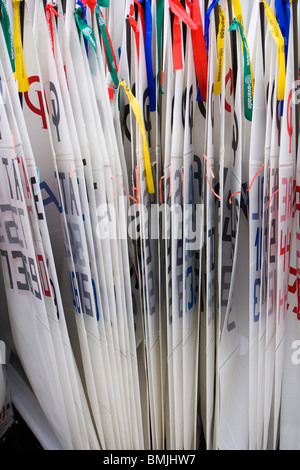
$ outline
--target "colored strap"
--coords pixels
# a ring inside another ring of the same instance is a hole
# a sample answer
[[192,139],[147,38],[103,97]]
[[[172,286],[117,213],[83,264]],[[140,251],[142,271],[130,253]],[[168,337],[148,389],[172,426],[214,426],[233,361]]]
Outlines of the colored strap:
[[151,0],[145,0],[145,55],[147,76],[149,96],[150,108],[150,112],[156,111],[156,97],[155,84],[153,72],[152,57],[152,19],[151,4]]
[[186,25],[190,27],[191,30],[196,30],[197,28],[196,24],[194,22],[187,13],[183,6],[181,4],[178,0],[169,0],[169,3],[170,9],[174,15],[179,17],[181,21],[183,21]]
[[209,34],[210,20],[210,16],[212,11],[214,7],[218,4],[219,0],[214,0],[208,8],[205,15],[205,28],[204,32],[205,42],[207,56],[208,58],[209,42]]
[[225,16],[222,9],[220,5],[218,5],[219,13],[219,26],[217,40],[218,63],[217,69],[214,86],[214,95],[218,95],[221,94],[222,88],[222,78],[223,64],[224,50],[225,28]]
[[153,177],[151,164],[147,142],[146,132],[145,129],[140,105],[138,101],[134,96],[129,88],[123,79],[120,83],[124,88],[129,100],[129,101],[138,123],[142,134],[143,144],[143,155],[145,167],[146,177],[148,192],[151,194],[155,193]]
[[203,101],[206,101],[207,87],[208,65],[205,44],[201,14],[199,0],[195,0],[191,1],[187,0],[187,4],[191,12],[191,17],[198,29],[191,29],[191,33],[193,52],[193,56],[195,71],[201,97]]
[[234,20],[229,29],[230,32],[234,30],[239,31],[242,39],[243,45],[244,67],[244,111],[245,117],[248,121],[252,121],[253,103],[253,95],[251,74],[250,57],[248,45],[246,39],[243,28],[240,22],[236,20]]
[[[235,17],[239,22],[241,25],[243,30],[247,45],[248,45],[247,40],[246,33],[243,20],[242,9],[239,0],[232,0],[233,4],[234,11]],[[252,92],[254,89],[254,82],[253,78],[252,65],[250,60],[251,75],[252,85]],[[242,42],[242,48],[243,46],[243,40]]]
[[92,46],[96,53],[96,42],[93,30],[89,25],[87,25],[83,19],[83,8],[80,6],[75,9],[75,13],[74,14],[77,25],[79,29],[82,34],[88,41]]
[[173,46],[172,50],[173,58],[173,70],[181,70],[183,67],[182,53],[181,44],[181,28],[180,21],[178,17],[179,16],[174,15],[173,22]]
[[285,59],[284,44],[284,40],[277,21],[274,14],[268,4],[263,0],[262,0],[265,10],[269,26],[270,31],[277,45],[278,51],[279,74],[278,79],[278,101],[284,100],[285,80]]
[[127,19],[134,32],[135,36],[136,45],[138,58],[139,60],[139,37],[140,29],[138,23],[134,18],[133,16],[134,14],[134,8],[133,4],[131,4],[129,14]]
[[6,4],[4,0],[0,0],[1,14],[1,23],[5,40],[8,53],[11,65],[13,72],[15,72],[15,56],[11,31],[10,24],[9,16],[7,11]]
[[137,6],[138,7],[138,11],[142,25],[143,32],[143,36],[145,39],[145,18],[144,11],[139,0],[134,0],[134,2]]
[[113,50],[112,45],[106,25],[104,20],[103,15],[98,5],[96,5],[95,9],[100,31],[103,41],[105,52],[107,64],[114,84],[117,89],[119,83],[118,74],[118,70],[115,57]]
[[[82,17],[82,18],[86,25],[87,23],[87,15],[86,13],[87,9],[87,5],[80,0],[77,0],[76,3],[77,5],[81,6],[83,10]],[[84,41],[87,57],[88,55],[88,41],[86,37],[84,37]]]
[[54,5],[48,4],[47,4],[45,9],[46,15],[46,20],[48,25],[48,29],[50,37],[50,39],[53,55],[55,54],[54,51],[54,45],[53,30],[52,17],[51,13],[54,13],[58,18],[59,16],[59,15],[53,6]]
[[275,6],[277,17],[278,22],[282,35],[284,39],[285,53],[285,57],[287,63],[288,47],[289,34],[290,18],[290,3],[287,1],[284,2],[284,6],[282,0],[275,0]]
[[83,3],[88,6],[91,10],[93,13],[94,11],[94,9],[96,5],[96,0],[83,0]]
[[157,32],[157,39],[158,69],[159,89],[159,93],[163,95],[162,86],[162,78],[161,57],[162,35],[163,18],[164,12],[164,0],[157,0],[156,12]]
[[20,13],[20,1],[24,0],[13,0],[14,14],[14,40],[15,62],[15,71],[14,75],[18,83],[18,88],[19,92],[25,92],[29,90],[29,83],[27,75],[23,51],[22,42],[21,30]]

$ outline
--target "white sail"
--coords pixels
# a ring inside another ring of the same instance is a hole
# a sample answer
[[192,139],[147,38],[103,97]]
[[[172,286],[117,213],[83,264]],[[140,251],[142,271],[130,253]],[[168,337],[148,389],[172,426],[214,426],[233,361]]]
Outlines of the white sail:
[[[216,232],[215,213],[217,205],[217,199],[205,179],[204,193],[205,201],[204,205],[205,211],[205,236],[204,240],[205,266],[205,295],[203,300],[204,308],[201,314],[200,337],[200,396],[201,416],[203,423],[203,428],[205,437],[206,447],[210,451],[213,447],[213,434],[214,396],[215,366],[215,308],[216,254],[215,250]],[[217,65],[217,56],[215,30],[215,20],[212,16],[210,26],[210,41],[208,65],[208,85],[206,115],[205,149],[204,153],[207,158],[207,162],[204,162],[203,177],[207,175],[213,188],[217,185],[215,170],[216,153],[218,152],[218,141],[220,106],[220,100],[219,96],[214,94],[214,83],[216,75]],[[197,102],[198,108],[202,108],[201,103]],[[212,180],[212,173],[215,178]],[[201,113],[198,109],[196,112]]]
[[256,38],[255,49],[252,62],[255,75],[255,83],[253,109],[253,119],[251,133],[249,160],[249,184],[253,183],[249,191],[249,449],[257,449],[257,420],[259,419],[260,399],[259,391],[261,384],[261,372],[263,365],[264,358],[259,348],[260,342],[261,323],[264,321],[260,307],[261,303],[261,294],[262,290],[261,281],[262,257],[262,220],[264,209],[264,145],[266,129],[265,93],[263,71],[262,40],[259,15],[257,15],[256,28]]
[[[53,343],[49,327],[45,302],[42,293],[41,281],[36,261],[29,216],[28,214],[18,166],[14,161],[16,156],[14,144],[5,110],[5,106],[1,94],[1,121],[2,125],[1,142],[2,163],[8,172],[1,172],[2,230],[1,241],[2,249],[6,256],[2,261],[11,328],[15,348],[21,361],[29,381],[48,419],[63,447],[67,449],[73,449],[71,437],[63,402],[63,395],[58,373]],[[12,236],[4,227],[14,226],[20,236]],[[13,263],[13,259],[21,259],[22,265]],[[22,214],[22,219],[16,219],[14,214]],[[17,315],[22,304],[22,316]],[[11,184],[11,177],[14,182],[14,190]],[[5,79],[3,75],[3,83]]]
[[[89,388],[89,393],[94,393],[94,398],[92,401],[94,408],[94,417],[98,412],[97,423],[98,433],[101,435],[102,429],[95,389],[94,377],[91,373],[91,361],[88,346],[87,338],[83,333],[85,330],[84,319],[81,313],[82,305],[81,300],[79,296],[80,290],[76,276],[76,270],[71,249],[72,246],[66,218],[66,214],[63,210],[67,201],[64,199],[63,188],[58,188],[56,178],[59,177],[59,173],[56,162],[54,158],[55,153],[53,145],[52,136],[56,136],[57,143],[60,136],[59,131],[52,122],[53,135],[50,135],[51,125],[46,114],[45,119],[46,126],[42,129],[40,122],[36,123],[36,117],[28,100],[25,101],[23,110],[29,134],[33,147],[42,182],[46,181],[46,186],[57,187],[57,197],[54,201],[59,201],[59,212],[62,218],[61,222],[64,229],[63,237],[60,243],[63,247],[66,242],[66,251],[67,259],[63,251],[62,257],[69,270],[65,279],[71,281],[72,292],[70,285],[66,285],[63,291],[66,296],[63,300],[69,302],[69,294],[73,295],[72,304],[73,315],[72,322],[76,330],[78,326],[79,337],[81,341],[82,355],[86,354],[84,362],[85,371],[87,372],[86,378]],[[35,76],[41,90],[40,95],[44,110],[47,109],[44,99],[41,75],[38,66],[37,57],[35,54],[33,30],[31,22],[26,10],[25,10],[24,33],[24,52],[28,69],[29,76]],[[68,189],[78,191],[77,184],[73,185],[71,180],[70,161],[66,161],[61,176],[70,176],[69,180],[70,185]],[[78,199],[73,200],[75,211],[71,213],[73,208],[71,199],[69,199],[70,205],[66,209],[70,216],[75,215],[81,217],[82,224],[82,214],[79,215],[79,209]],[[49,225],[52,227],[52,219],[56,220],[59,219],[56,215],[49,213],[46,205],[46,213]],[[44,65],[44,79],[48,72],[47,55],[46,54]],[[58,113],[59,108],[54,107],[53,112],[52,119],[55,119],[55,109]],[[39,142],[43,142],[43,154],[41,154],[40,149]],[[44,38],[47,48],[47,29],[46,27]],[[57,101],[56,106],[62,106],[62,101]],[[74,306],[76,306],[77,316],[74,317]],[[54,85],[56,92],[59,88],[56,79],[56,86]],[[53,63],[52,68],[52,74],[54,73],[55,67]],[[45,157],[48,157],[48,169],[46,161]],[[55,106],[54,102],[50,101],[51,106]],[[63,272],[62,266],[58,272]],[[77,255],[77,264],[80,261]],[[62,283],[63,276],[59,278]],[[68,136],[68,131],[63,135]],[[49,82],[49,78],[46,78],[46,82]],[[85,303],[88,299],[82,299]],[[104,446],[103,438],[100,438]],[[71,166],[71,170],[76,168]],[[37,31],[39,26],[37,22]],[[52,53],[51,47],[49,53]],[[93,296],[91,300],[93,303]]]
[[299,450],[299,443],[300,421],[299,408],[297,404],[297,392],[300,378],[299,371],[299,335],[300,331],[299,314],[299,191],[299,137],[298,139],[298,148],[296,178],[296,202],[294,214],[292,238],[291,243],[290,265],[288,295],[286,327],[285,353],[283,375],[280,417],[279,448],[282,450]]
[[[205,130],[205,123],[204,119],[195,120],[195,112],[197,88],[193,76],[193,61],[191,35],[189,29],[187,34],[185,54],[186,66],[186,81],[183,98],[184,118],[183,169],[182,193],[183,197],[183,228],[182,232],[183,242],[182,250],[183,264],[183,291],[182,314],[183,319],[182,332],[183,378],[183,408],[184,430],[184,449],[196,449],[197,425],[198,370],[199,366],[199,348],[201,284],[201,267],[204,219],[203,202],[203,174],[202,169],[203,161],[201,157],[204,150],[204,133],[200,132],[201,127]],[[199,140],[193,133],[193,128],[194,122],[198,130],[198,136],[203,136]]]
[[293,91],[292,89],[294,80],[294,45],[293,22],[293,13],[291,7],[289,38],[284,101],[280,139],[279,166],[279,189],[278,202],[279,206],[278,217],[278,258],[277,267],[278,271],[277,296],[276,323],[275,364],[274,389],[274,415],[273,448],[276,449],[278,445],[279,434],[279,418],[281,403],[281,395],[286,332],[287,312],[287,303],[291,254],[291,247],[295,190],[294,186],[296,167],[296,137],[297,139],[295,107],[292,95]]
[[[242,56],[243,48],[237,35],[237,70],[232,69],[233,77],[236,73],[236,87],[234,101],[231,106],[231,112],[225,113],[224,140],[220,142],[220,163],[220,185],[223,199],[220,204],[224,207],[220,227],[222,231],[219,235],[222,245],[221,283],[218,285],[221,290],[221,334],[219,350],[220,408],[219,443],[219,449],[233,448],[238,449],[247,449],[248,445],[248,334],[248,319],[244,312],[245,308],[244,301],[248,306],[248,276],[244,269],[248,262],[248,216],[244,201],[243,188],[246,182],[243,166],[247,165],[247,153],[243,147],[246,139],[246,124],[244,124],[242,97],[243,85],[242,78],[244,71]],[[241,414],[244,418],[243,423],[238,418]],[[230,38],[232,42],[236,38]]]

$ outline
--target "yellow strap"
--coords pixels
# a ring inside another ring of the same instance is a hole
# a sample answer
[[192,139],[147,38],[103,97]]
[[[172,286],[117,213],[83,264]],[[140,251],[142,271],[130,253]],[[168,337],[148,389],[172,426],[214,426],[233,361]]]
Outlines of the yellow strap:
[[153,178],[151,164],[148,147],[146,133],[142,116],[140,105],[138,101],[134,96],[129,88],[123,79],[120,83],[124,88],[128,97],[131,106],[139,125],[142,134],[143,142],[143,154],[146,174],[146,178],[148,191],[151,194],[155,193]]
[[[242,11],[241,5],[239,0],[232,0],[235,18],[237,19],[242,26],[245,38],[248,46],[247,38],[246,33],[244,26]],[[252,83],[252,93],[253,95],[254,85],[253,74],[251,60],[250,58],[251,79]],[[242,48],[243,46],[243,40],[242,42]],[[249,46],[248,49],[249,51]]]
[[232,0],[235,17],[240,24],[241,24],[244,31],[245,33],[245,29],[244,27],[242,11],[241,6],[239,0]]
[[217,43],[218,63],[217,70],[215,79],[214,88],[214,95],[218,95],[221,94],[222,88],[222,78],[223,64],[224,50],[225,28],[225,16],[222,9],[220,5],[218,3],[219,15],[219,27],[217,39]]
[[24,0],[13,0],[14,14],[14,39],[15,61],[15,71],[14,76],[18,82],[18,86],[19,92],[24,92],[29,90],[29,83],[27,75],[26,70],[25,62],[23,53],[21,32],[20,11],[20,1]]
[[277,45],[278,49],[279,76],[278,77],[278,101],[284,100],[285,82],[285,59],[284,40],[282,35],[276,18],[268,4],[263,0],[262,1],[265,9],[270,31]]

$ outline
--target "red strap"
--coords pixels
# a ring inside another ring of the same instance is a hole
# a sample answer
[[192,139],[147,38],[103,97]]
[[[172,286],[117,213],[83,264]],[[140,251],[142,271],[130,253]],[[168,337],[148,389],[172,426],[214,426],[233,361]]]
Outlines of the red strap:
[[91,10],[93,13],[97,2],[96,0],[82,0],[84,4],[88,6]]
[[59,15],[53,6],[54,5],[48,4],[47,4],[45,8],[46,15],[46,19],[48,26],[49,33],[50,35],[50,39],[52,48],[53,56],[54,54],[54,46],[53,29],[51,12],[55,14],[58,18],[59,16]]
[[[110,46],[114,62],[115,66],[115,69],[118,74],[118,69],[116,60],[112,44],[108,29],[106,23],[105,23],[103,15],[101,10],[99,9],[101,16],[105,25],[105,29],[106,29],[107,36]],[[107,57],[106,57],[106,61],[108,65]],[[106,52],[105,52],[105,56],[106,56]],[[105,50],[105,48],[104,47],[104,52]]]
[[141,4],[138,0],[134,0],[134,2],[137,6],[138,8],[138,12],[140,16],[141,21],[143,30],[143,36],[145,39],[145,18],[144,11]]
[[176,70],[181,70],[183,67],[182,55],[181,44],[181,27],[180,22],[178,16],[175,15],[173,21],[173,69]]
[[130,11],[128,16],[128,20],[135,34],[135,37],[137,50],[138,60],[139,58],[139,36],[140,30],[139,26],[137,22],[133,17],[134,11],[134,7],[132,3],[130,6]]
[[198,29],[191,31],[195,72],[197,79],[202,101],[206,101],[207,88],[208,70],[207,56],[206,52],[205,41],[203,31],[203,27],[200,8],[199,4],[199,0],[187,0],[186,2],[191,12],[191,17]]
[[196,30],[197,28],[196,24],[194,22],[187,13],[185,9],[178,0],[169,0],[170,9],[174,14],[174,15],[179,17],[181,21],[182,21],[193,30]]

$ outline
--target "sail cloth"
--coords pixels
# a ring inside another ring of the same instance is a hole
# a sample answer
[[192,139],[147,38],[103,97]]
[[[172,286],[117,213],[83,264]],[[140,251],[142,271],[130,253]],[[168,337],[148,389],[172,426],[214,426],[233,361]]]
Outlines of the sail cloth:
[[[173,0],[147,1],[72,0],[68,1],[0,0],[0,164],[0,256],[5,299],[1,320],[7,309],[14,348],[30,386],[63,449],[183,450],[208,449],[299,449],[300,414],[297,393],[299,382],[299,206],[298,75],[299,4],[295,1],[247,2],[243,0]],[[0,366],[0,433],[12,419],[10,396],[6,392],[5,363]],[[5,320],[1,322],[0,340],[8,337]]]

